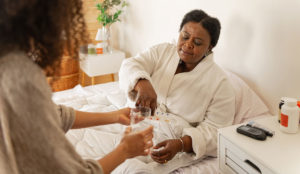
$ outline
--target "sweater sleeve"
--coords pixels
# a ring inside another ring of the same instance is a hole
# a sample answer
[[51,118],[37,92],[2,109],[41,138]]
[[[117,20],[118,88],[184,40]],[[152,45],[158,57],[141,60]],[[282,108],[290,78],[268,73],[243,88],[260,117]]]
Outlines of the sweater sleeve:
[[70,129],[71,129],[72,126],[75,120],[75,110],[73,108],[62,105],[59,105],[57,106],[60,117],[61,123],[61,128],[66,132]]
[[219,85],[215,92],[215,94],[206,111],[204,119],[195,129],[195,127],[185,128],[183,131],[183,136],[186,135],[190,136],[192,139],[192,147],[195,154],[195,159],[201,158],[203,156],[217,156],[217,129],[220,128],[231,125],[233,121],[234,117],[235,109],[235,97],[233,89],[228,80],[223,80]]

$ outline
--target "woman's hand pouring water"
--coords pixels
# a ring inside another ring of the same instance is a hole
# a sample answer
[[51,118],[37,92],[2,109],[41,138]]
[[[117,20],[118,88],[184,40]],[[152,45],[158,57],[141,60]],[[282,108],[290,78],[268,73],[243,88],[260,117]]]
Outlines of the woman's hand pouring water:
[[150,107],[152,112],[151,115],[154,115],[154,112],[157,106],[157,95],[153,87],[149,81],[145,79],[140,79],[137,83],[134,89],[137,93],[136,100],[136,106],[149,107]]

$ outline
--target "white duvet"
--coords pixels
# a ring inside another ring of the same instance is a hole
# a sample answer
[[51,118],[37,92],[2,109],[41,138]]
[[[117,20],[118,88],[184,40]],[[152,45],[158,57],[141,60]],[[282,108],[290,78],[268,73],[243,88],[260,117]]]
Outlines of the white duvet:
[[[109,83],[85,87],[84,88],[79,85],[72,89],[60,92],[53,93],[53,99],[55,103],[69,106],[81,111],[98,112],[103,112],[110,111],[125,107],[126,103],[126,99],[125,95],[119,88],[118,81]],[[139,157],[127,160],[112,172],[115,173],[168,173],[177,174],[181,173],[194,174],[211,174],[218,173],[218,163],[217,158],[209,157],[195,161],[189,154],[179,153],[172,160],[165,164],[159,164],[152,161],[150,157]],[[77,152],[84,158],[99,159],[116,147],[120,140],[124,131],[125,127],[119,124],[113,124],[111,125],[99,126],[85,129],[71,130],[66,135],[69,140],[74,146]],[[242,80],[232,73],[227,72],[236,93],[236,113],[234,123],[240,123],[254,118],[268,115],[268,109],[260,99]],[[159,120],[151,120],[147,119],[139,124],[134,126],[134,129],[140,129],[145,127],[150,124],[154,126],[154,144],[169,138],[178,138],[183,128],[190,125],[180,118],[173,115],[166,116],[162,113],[158,114]]]
[[[79,85],[72,89],[60,92],[53,93],[53,101],[58,104],[63,104],[72,107],[77,110],[93,112],[103,112],[110,111],[125,107],[126,101],[125,94],[119,90],[118,84],[117,82],[91,86],[83,88]],[[217,158],[209,158],[202,160],[194,161],[191,155],[180,153],[166,164],[159,164],[153,161],[149,156],[145,157],[139,157],[127,160],[121,165],[112,172],[114,173],[179,173],[217,173]],[[70,130],[66,135],[69,140],[74,146],[77,152],[84,158],[98,159],[104,156],[117,146],[122,137],[125,127],[119,124],[113,124],[111,125],[100,126],[84,129]],[[150,124],[154,126],[154,144],[170,138],[179,138],[182,132],[182,129],[189,126],[189,124],[179,117],[173,115],[169,115],[159,112],[154,119],[146,119],[142,122],[133,126],[133,130],[136,130],[144,128]]]

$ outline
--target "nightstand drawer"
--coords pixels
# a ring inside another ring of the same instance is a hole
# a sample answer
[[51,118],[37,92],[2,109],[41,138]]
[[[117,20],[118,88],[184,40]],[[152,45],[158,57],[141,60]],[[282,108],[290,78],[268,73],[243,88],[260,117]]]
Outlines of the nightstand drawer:
[[262,165],[250,156],[236,146],[219,133],[219,166],[221,171],[219,172],[226,174],[238,173],[238,174],[242,173],[261,174],[259,173],[267,174],[271,174],[272,172],[264,166]]
[[237,164],[232,160],[230,158],[226,157],[225,158],[225,165],[229,167],[229,169],[231,169],[230,173],[246,174],[248,173]]

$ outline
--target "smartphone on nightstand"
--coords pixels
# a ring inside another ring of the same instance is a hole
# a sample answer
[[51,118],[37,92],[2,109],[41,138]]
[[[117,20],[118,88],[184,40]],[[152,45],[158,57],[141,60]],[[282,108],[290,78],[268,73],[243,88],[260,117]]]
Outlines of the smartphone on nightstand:
[[261,140],[262,141],[266,139],[266,135],[265,132],[259,129],[245,125],[241,125],[243,126],[240,126],[236,129],[238,133],[242,134],[255,139],[257,140]]

